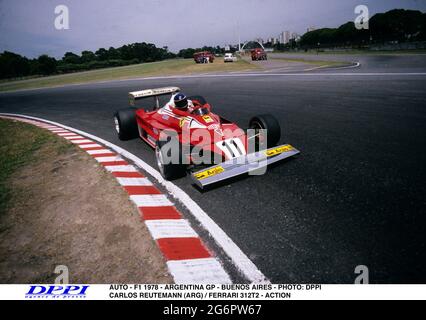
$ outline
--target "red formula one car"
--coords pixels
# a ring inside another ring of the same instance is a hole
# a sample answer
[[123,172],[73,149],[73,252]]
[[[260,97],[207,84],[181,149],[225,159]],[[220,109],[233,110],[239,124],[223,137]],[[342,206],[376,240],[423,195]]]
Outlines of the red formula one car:
[[251,55],[252,61],[267,60],[267,55],[265,51],[261,48],[258,48],[251,50]]
[[[263,174],[268,164],[296,155],[300,151],[289,145],[277,145],[281,135],[281,130],[278,121],[271,115],[266,114],[253,117],[249,123],[249,130],[244,130],[235,124],[212,112],[211,107],[202,96],[187,97],[192,106],[186,112],[173,107],[173,97],[181,90],[176,87],[163,88],[143,90],[129,93],[130,103],[133,107],[136,100],[152,97],[156,100],[151,109],[135,108],[128,108],[117,111],[114,116],[115,126],[119,139],[128,140],[139,137],[155,150],[156,159],[159,171],[165,179],[170,180],[184,176],[189,171],[194,182],[199,188],[246,173],[257,174]],[[161,107],[159,96],[171,95],[171,100]],[[197,171],[200,167],[204,168]]]
[[215,59],[215,57],[211,52],[207,51],[201,51],[203,52],[198,52],[194,53],[193,57],[195,62],[198,64],[207,62],[207,58],[209,63],[213,63]]

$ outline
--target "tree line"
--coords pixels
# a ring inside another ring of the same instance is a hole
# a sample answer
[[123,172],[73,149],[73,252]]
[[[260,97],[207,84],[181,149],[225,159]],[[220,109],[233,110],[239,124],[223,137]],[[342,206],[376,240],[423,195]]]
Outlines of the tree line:
[[122,66],[139,63],[159,61],[176,57],[176,55],[168,51],[168,47],[158,48],[153,44],[144,42],[142,43],[135,43],[122,46],[118,48],[110,47],[109,49],[101,48],[94,52],[86,50],[82,51],[80,55],[72,52],[66,52],[64,56],[58,60],[47,55],[42,55],[34,59],[30,59],[15,53],[6,51],[0,54],[0,79],[57,74],[111,67]]
[[178,57],[186,59],[191,58],[193,58],[194,53],[204,51],[208,51],[214,54],[223,54],[225,53],[225,49],[220,47],[220,46],[213,47],[209,46],[203,46],[205,47],[197,48],[188,48],[180,50],[177,55]]
[[337,28],[324,28],[305,33],[301,38],[299,46],[303,48],[350,46],[364,46],[370,44],[384,43],[394,41],[402,42],[419,41],[426,41],[426,13],[414,10],[394,9],[385,13],[380,13],[375,15],[369,19],[369,29],[358,30],[353,22],[348,22]]

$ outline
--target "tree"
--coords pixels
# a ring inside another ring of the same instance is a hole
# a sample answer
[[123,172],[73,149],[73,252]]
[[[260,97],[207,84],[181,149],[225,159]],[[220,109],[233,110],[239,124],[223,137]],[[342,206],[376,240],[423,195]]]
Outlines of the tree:
[[225,53],[220,46],[216,46],[214,52],[216,54],[223,54]]
[[50,57],[47,55],[41,55],[37,60],[37,61],[39,65],[39,72],[44,75],[50,75],[56,73],[57,69],[57,62],[55,58]]
[[399,9],[395,9],[387,12],[374,15],[369,22],[370,30],[357,30],[353,22],[349,22],[342,25],[336,29],[326,28],[320,29],[305,33],[302,37],[300,44],[306,48],[311,47],[316,47],[319,43],[323,46],[350,45],[360,45],[368,43],[371,37],[375,42],[398,41],[411,41],[426,40],[426,14],[419,11]]
[[103,61],[107,60],[109,59],[109,55],[108,51],[104,48],[102,48],[98,49],[95,53],[95,54],[98,60]]
[[91,51],[84,50],[86,51],[82,51],[81,56],[81,61],[82,63],[86,63],[91,62],[96,60],[96,55]]
[[143,62],[159,61],[170,58],[174,58],[176,55],[168,51],[168,47],[158,48],[153,44],[144,42],[125,45],[119,48],[110,47],[108,50],[101,48],[94,53],[88,50],[83,50],[80,56],[72,52],[66,52],[59,62],[47,55],[43,55],[36,59],[30,60],[17,54],[10,52],[5,52],[0,55],[0,78],[10,78],[24,76],[32,74],[37,75],[41,74],[46,75],[53,74],[58,72],[63,73],[87,70],[109,67],[122,66]]
[[201,49],[199,50],[192,48],[186,48],[188,49],[183,49],[179,51],[178,56],[182,58],[188,59],[189,58],[193,58],[194,53],[197,51],[201,51]]
[[122,58],[119,50],[116,49],[112,47],[111,46],[108,50],[108,58],[111,59],[120,59]]
[[0,78],[6,78],[19,77],[26,76],[30,74],[30,61],[26,58],[21,56],[21,55],[6,51],[4,51],[0,56]]
[[414,39],[420,34],[425,22],[425,15],[419,11],[399,9],[395,9],[384,13],[377,14],[370,19],[370,26],[373,38],[377,41],[404,41]]
[[81,63],[81,60],[79,56],[71,52],[66,52],[62,60],[64,63],[73,64],[77,64]]
[[422,41],[426,40],[426,13],[423,13],[422,17],[422,21],[421,26],[419,33],[416,37],[416,40],[418,40]]

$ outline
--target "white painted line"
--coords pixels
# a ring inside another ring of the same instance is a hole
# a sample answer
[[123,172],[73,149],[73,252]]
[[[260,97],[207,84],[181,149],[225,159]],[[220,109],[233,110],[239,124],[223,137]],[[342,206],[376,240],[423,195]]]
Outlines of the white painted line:
[[[327,68],[327,70],[337,70],[348,69],[357,68],[361,65],[360,62],[357,62],[353,64],[348,66],[334,67],[331,66],[333,65],[325,65],[311,68],[307,69],[304,69],[304,71],[310,71]],[[325,74],[327,73],[322,73]],[[331,68],[328,68],[329,67]]]
[[150,186],[154,185],[150,182],[148,178],[122,178],[118,177],[120,178],[116,178],[119,183],[123,186]]
[[274,72],[281,71],[294,70],[295,67],[293,66],[289,67],[278,68],[269,70],[262,71],[265,73]]
[[97,147],[103,147],[99,144],[94,143],[92,144],[79,145],[80,148],[85,149]]
[[361,63],[360,62],[356,62],[355,64],[350,66],[346,66],[340,67],[332,68],[333,70],[348,69],[356,68],[360,67]]
[[134,166],[130,165],[120,165],[116,166],[105,166],[106,169],[111,172],[137,172],[137,170]]
[[124,161],[124,159],[122,157],[118,156],[108,156],[104,157],[95,157],[95,159],[99,162],[109,162],[120,161]]
[[261,73],[249,73],[227,74],[206,75],[202,76],[193,75],[191,76],[172,76],[154,77],[138,78],[108,81],[99,82],[99,83],[120,82],[127,82],[151,80],[162,80],[185,79],[210,78],[228,78],[251,77],[294,77],[300,77],[313,76],[317,77],[328,76],[370,76],[426,76],[426,72],[422,72],[400,73],[396,72],[368,73],[301,73],[265,73],[259,72]]
[[[138,157],[124,149],[103,139],[83,131],[67,126],[62,127],[87,137],[104,145],[110,148],[119,154],[135,163],[140,168],[149,174],[168,190],[170,194],[184,205],[194,217],[209,233],[215,241],[224,251],[238,270],[252,283],[269,283],[265,276],[238,246],[233,241],[208,215],[202,208],[181,189],[169,181],[164,180],[160,173]],[[51,121],[39,118],[16,114],[3,114],[7,116],[13,116],[36,120],[62,126],[61,124]],[[138,171],[132,166],[128,166],[134,169],[126,171]],[[98,143],[91,146],[100,146]]]
[[114,153],[111,150],[107,149],[99,149],[97,150],[86,150],[87,153],[91,155],[104,154]]
[[[343,77],[349,77],[353,76],[358,77],[363,76],[367,77],[386,76],[426,76],[426,73],[369,73],[356,72],[352,73],[332,73],[324,72],[322,73],[290,73],[268,74],[247,74],[247,76],[254,77],[270,76],[277,77],[281,76],[284,77],[322,77],[326,76]],[[346,68],[345,66],[341,68]]]
[[136,205],[138,207],[156,207],[169,206],[173,206],[174,204],[168,199],[166,195],[160,194],[156,195],[131,195],[130,198]]
[[87,143],[94,142],[91,140],[86,139],[82,139],[80,140],[72,140],[71,142],[75,144],[78,144]]
[[231,284],[232,282],[228,275],[225,272],[221,264],[214,258],[207,258],[203,259],[196,259],[173,261],[168,261],[167,264],[169,270],[177,284],[195,284],[199,283],[210,284]]
[[310,71],[326,68],[330,66],[331,65],[322,65],[324,66],[319,66],[311,68],[305,69],[302,71]]
[[173,220],[149,220],[145,221],[146,224],[153,238],[156,240],[164,238],[198,238],[197,234],[189,224],[187,220],[181,219],[177,219]]
[[[172,76],[145,77],[116,80],[110,80],[93,82],[89,82],[89,84],[102,84],[109,83],[132,82],[159,80],[187,79],[210,78],[228,78],[251,77],[275,77],[284,76],[282,77],[294,76],[298,77],[303,76],[313,76],[317,77],[328,76],[367,76],[365,77],[374,76],[426,76],[426,72],[396,72],[362,73],[296,73],[280,73],[276,74],[266,73],[249,73],[245,73],[241,71],[237,73],[212,74],[204,75]],[[56,89],[65,87],[69,87],[87,85],[85,84],[71,84],[56,86],[49,88],[41,88],[23,89],[13,90],[3,93],[5,94],[24,91],[33,91],[51,89]],[[352,68],[352,66],[341,68]],[[41,122],[46,120],[40,119]]]

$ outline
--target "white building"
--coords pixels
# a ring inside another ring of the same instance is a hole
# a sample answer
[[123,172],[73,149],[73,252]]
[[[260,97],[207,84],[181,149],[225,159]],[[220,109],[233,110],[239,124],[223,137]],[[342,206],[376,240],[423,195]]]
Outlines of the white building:
[[290,39],[291,39],[291,35],[290,31],[283,31],[280,36],[280,38],[283,39],[279,41],[283,44],[285,44],[289,43]]

